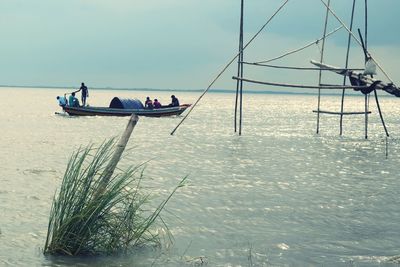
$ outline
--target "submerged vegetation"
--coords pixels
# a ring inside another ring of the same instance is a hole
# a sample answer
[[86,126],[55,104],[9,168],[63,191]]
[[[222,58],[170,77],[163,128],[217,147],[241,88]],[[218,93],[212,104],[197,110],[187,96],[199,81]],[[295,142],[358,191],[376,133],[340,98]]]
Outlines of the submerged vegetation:
[[185,177],[163,202],[150,213],[146,207],[149,201],[150,194],[144,194],[141,184],[143,176],[143,169],[141,165],[113,172],[129,138],[130,132],[121,147],[122,137],[118,144],[112,139],[103,143],[99,148],[95,148],[91,145],[85,148],[81,148],[72,155],[68,163],[59,192],[54,198],[51,210],[46,241],[44,249],[44,254],[61,255],[83,255],[106,254],[124,252],[134,247],[160,244],[159,238],[154,230],[155,223],[162,220],[157,220],[166,204],[179,187],[183,186]]

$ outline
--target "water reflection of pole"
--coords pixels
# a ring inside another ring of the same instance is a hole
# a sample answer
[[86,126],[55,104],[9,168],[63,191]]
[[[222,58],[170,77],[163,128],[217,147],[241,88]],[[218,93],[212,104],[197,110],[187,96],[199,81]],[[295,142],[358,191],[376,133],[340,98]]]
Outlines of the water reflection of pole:
[[[237,80],[236,94],[235,103],[234,126],[234,131],[237,132],[237,125],[238,101],[239,103],[239,135],[241,135],[242,123],[242,104],[243,96],[242,98],[243,92],[243,81],[241,80]],[[243,78],[243,28],[244,6],[244,0],[241,0],[241,5],[240,26],[239,47],[238,65],[237,76],[241,78]]]

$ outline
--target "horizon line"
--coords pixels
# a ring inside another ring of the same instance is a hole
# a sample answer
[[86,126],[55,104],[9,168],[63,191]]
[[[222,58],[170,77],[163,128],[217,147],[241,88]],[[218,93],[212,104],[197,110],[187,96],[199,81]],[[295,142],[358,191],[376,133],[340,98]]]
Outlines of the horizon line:
[[[106,86],[108,87],[91,87],[90,90],[102,90],[139,91],[167,92],[169,91],[182,92],[198,92],[200,93],[204,91],[203,89],[182,89],[160,88],[132,88],[122,87],[120,88],[116,87],[112,87]],[[292,95],[306,95],[317,96],[317,93],[311,92],[301,92],[297,91],[297,92],[284,91],[266,90],[249,89],[247,90],[243,90],[243,94],[274,94],[281,95],[279,94]],[[44,89],[77,89],[77,87],[69,86],[53,86],[45,85],[47,86],[29,85],[0,85],[0,88],[21,88]],[[222,93],[235,94],[237,90],[233,89],[229,89],[215,88],[209,91],[209,93]],[[323,95],[330,96],[336,96],[341,94],[339,93],[329,93]],[[349,94],[349,96],[358,96],[358,94],[354,93],[353,94]]]

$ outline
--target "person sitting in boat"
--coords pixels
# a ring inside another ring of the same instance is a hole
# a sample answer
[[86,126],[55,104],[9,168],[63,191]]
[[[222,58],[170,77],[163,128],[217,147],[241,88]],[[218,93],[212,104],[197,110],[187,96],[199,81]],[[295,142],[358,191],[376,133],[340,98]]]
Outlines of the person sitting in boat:
[[179,102],[179,100],[174,96],[176,95],[171,95],[171,104],[168,105],[171,107],[176,107],[180,105]]
[[73,92],[69,97],[69,98],[68,102],[70,107],[79,107],[79,101],[75,96],[75,92]]
[[162,106],[160,102],[159,103],[158,99],[154,99],[154,101],[153,105],[155,109],[161,108]]
[[145,109],[153,109],[154,105],[153,107],[153,103],[151,99],[149,98],[151,97],[147,97],[145,103]]
[[59,106],[64,107],[67,105],[67,100],[65,96],[57,96],[57,101],[58,99]]

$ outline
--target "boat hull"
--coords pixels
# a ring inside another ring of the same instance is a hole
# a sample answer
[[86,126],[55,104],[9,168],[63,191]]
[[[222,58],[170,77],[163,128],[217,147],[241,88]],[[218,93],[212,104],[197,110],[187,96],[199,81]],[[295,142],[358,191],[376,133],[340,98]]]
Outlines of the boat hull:
[[185,104],[177,107],[168,107],[157,109],[123,109],[103,107],[71,107],[67,106],[63,107],[63,110],[72,116],[130,116],[134,113],[139,116],[154,117],[162,117],[178,115],[182,114],[191,104]]

